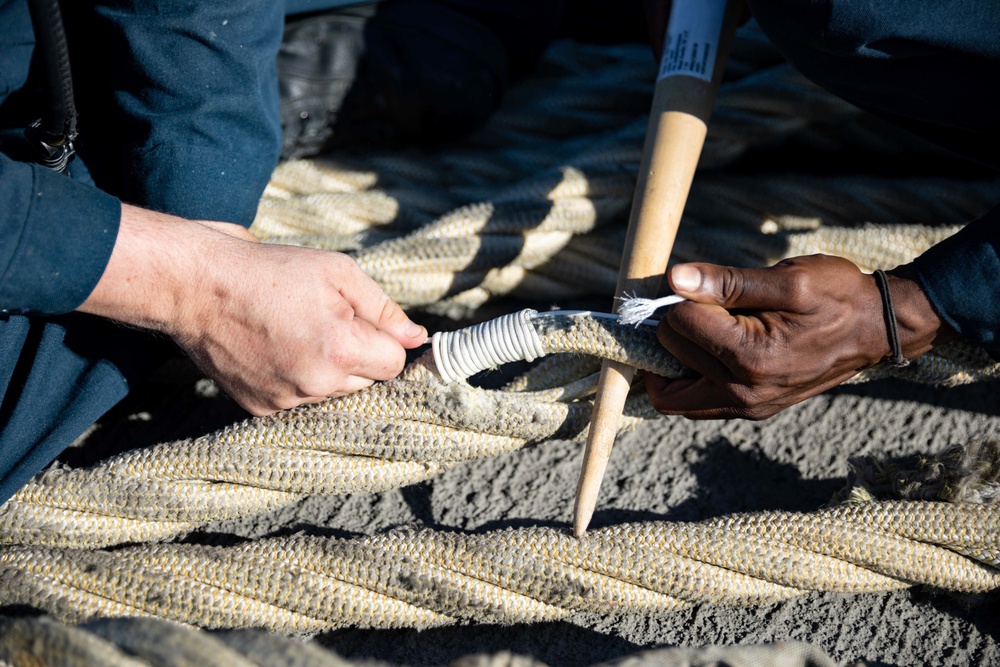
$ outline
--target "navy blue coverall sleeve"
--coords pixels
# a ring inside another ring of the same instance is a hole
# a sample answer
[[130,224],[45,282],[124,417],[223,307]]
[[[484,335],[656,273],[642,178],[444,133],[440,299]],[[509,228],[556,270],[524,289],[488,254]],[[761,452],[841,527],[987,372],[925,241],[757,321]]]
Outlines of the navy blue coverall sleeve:
[[16,162],[0,154],[0,296],[0,310],[9,313],[50,315],[70,312],[84,302],[99,280],[109,259],[118,231],[121,207],[117,198],[41,166]]
[[[116,198],[38,166],[16,161],[0,152],[0,311],[11,313],[55,314],[69,312],[85,300],[103,273],[116,237],[121,208]],[[27,83],[34,39],[27,3],[23,0],[0,0],[0,102]]]
[[934,246],[914,261],[920,281],[929,299],[941,317],[964,338],[983,346],[993,358],[1000,360],[1000,205],[950,238]]
[[[186,217],[251,224],[260,195],[278,159],[281,142],[275,61],[283,26],[283,3],[270,0],[139,0],[135,2],[103,1],[78,3],[71,11],[80,13],[87,30],[73,31],[73,24],[67,21],[80,88],[80,156],[101,188],[0,156],[0,311],[49,315],[71,312],[87,298],[104,270],[117,234],[121,201]],[[0,43],[0,100],[25,82],[33,41],[25,0],[0,0],[0,14],[4,27]]]

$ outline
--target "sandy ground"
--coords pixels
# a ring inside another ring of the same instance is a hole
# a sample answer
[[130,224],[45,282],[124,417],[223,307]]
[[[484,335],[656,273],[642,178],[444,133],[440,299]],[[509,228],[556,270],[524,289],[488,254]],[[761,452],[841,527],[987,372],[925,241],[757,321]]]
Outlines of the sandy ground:
[[[848,456],[883,453],[895,458],[939,451],[949,445],[1000,432],[1000,384],[992,383],[949,389],[895,382],[840,387],[763,422],[694,422],[662,417],[620,437],[608,469],[593,526],[644,520],[697,520],[734,512],[773,509],[809,511],[820,506],[845,482]],[[341,630],[316,639],[346,657],[416,665],[446,664],[466,654],[505,651],[534,657],[553,665],[583,665],[627,655],[647,647],[763,643],[784,640],[812,641],[843,665],[862,658],[868,665],[1000,665],[1000,592],[973,599],[920,590],[864,595],[812,594],[783,603],[751,608],[706,605],[657,617],[634,615],[577,618],[572,622],[507,627],[469,626],[419,631]],[[296,505],[247,521],[214,525],[189,540],[224,543],[230,534],[252,537],[300,531],[341,535],[368,534],[407,524],[473,531],[542,524],[568,528],[582,451],[580,443],[553,441],[497,459],[461,466],[428,482],[383,493],[309,498]],[[169,438],[207,432],[243,416],[240,410],[223,396],[207,395],[193,368],[176,361],[106,419],[90,439],[89,452],[156,442]]]

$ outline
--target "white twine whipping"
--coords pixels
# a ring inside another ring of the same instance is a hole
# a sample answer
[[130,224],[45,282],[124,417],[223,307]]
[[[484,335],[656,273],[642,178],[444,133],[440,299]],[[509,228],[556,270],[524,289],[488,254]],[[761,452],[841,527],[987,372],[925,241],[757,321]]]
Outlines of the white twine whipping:
[[[526,309],[467,328],[450,332],[436,332],[431,339],[434,361],[439,376],[447,383],[462,381],[478,372],[516,361],[532,361],[547,354],[534,324],[540,320],[578,316],[620,321],[620,316],[615,314],[578,310],[551,311],[540,313],[532,309]],[[657,326],[656,320],[640,320],[626,324]]]
[[436,332],[432,338],[432,345],[437,372],[445,382],[455,382],[463,380],[480,371],[497,367],[505,363],[523,360],[530,361],[545,356],[546,352],[532,323],[538,312],[529,308],[515,313],[507,315],[464,329],[452,332]]

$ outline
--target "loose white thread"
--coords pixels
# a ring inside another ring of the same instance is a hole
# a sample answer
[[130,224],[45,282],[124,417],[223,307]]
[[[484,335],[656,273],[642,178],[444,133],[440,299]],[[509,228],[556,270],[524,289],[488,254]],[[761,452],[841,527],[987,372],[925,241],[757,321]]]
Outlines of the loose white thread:
[[652,316],[657,309],[684,301],[685,297],[677,295],[671,295],[655,299],[626,296],[618,299],[622,302],[617,312],[619,324],[633,324],[637,326]]

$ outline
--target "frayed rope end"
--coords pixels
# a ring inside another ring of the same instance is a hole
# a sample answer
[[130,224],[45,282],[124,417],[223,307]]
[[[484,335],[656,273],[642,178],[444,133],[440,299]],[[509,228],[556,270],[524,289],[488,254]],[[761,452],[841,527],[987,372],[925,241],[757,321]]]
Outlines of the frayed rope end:
[[626,296],[617,298],[622,302],[617,311],[618,321],[621,324],[637,326],[645,320],[649,318],[660,308],[678,303],[687,299],[677,295],[671,295],[655,299],[635,297]]

